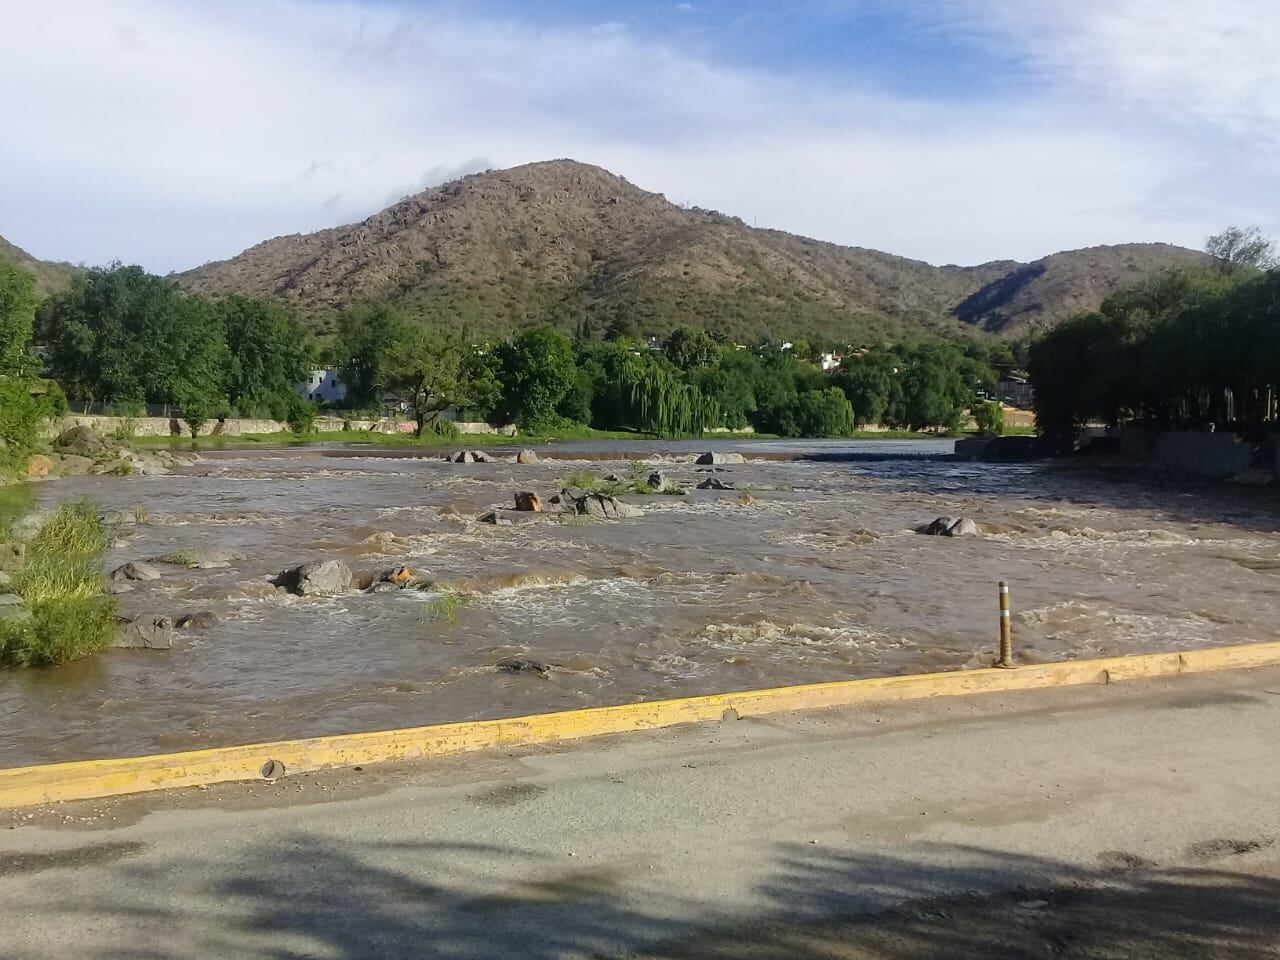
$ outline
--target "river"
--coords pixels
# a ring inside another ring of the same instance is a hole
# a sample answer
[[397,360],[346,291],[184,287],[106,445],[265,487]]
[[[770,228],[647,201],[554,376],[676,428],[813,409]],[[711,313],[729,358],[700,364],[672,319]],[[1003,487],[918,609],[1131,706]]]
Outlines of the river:
[[[41,486],[44,505],[89,496],[106,511],[140,511],[148,522],[119,528],[106,567],[188,548],[221,547],[247,558],[217,570],[165,568],[165,576],[120,597],[124,612],[172,615],[212,609],[222,622],[204,631],[182,632],[171,651],[111,651],[64,667],[0,675],[0,765],[126,755],[477,718],[793,683],[984,666],[995,654],[997,580],[1011,582],[1017,653],[1028,662],[1271,639],[1280,616],[1280,530],[1270,493],[1125,482],[1050,466],[969,464],[940,459],[950,442],[701,442],[689,444],[562,443],[537,465],[444,463],[441,459],[361,450],[222,451],[168,477],[76,477]],[[715,474],[740,490],[629,498],[647,514],[632,521],[494,527],[472,520],[524,488],[549,496],[569,469],[627,470],[615,457],[643,456],[688,487],[711,475],[690,462],[692,450],[738,448],[754,459]],[[450,621],[432,591],[315,599],[280,595],[266,581],[285,566],[332,556],[368,571],[404,563],[469,598]],[[912,529],[941,515],[973,517],[989,531],[981,539],[926,538]],[[507,658],[530,658],[553,665],[550,674],[501,672],[495,665]]]

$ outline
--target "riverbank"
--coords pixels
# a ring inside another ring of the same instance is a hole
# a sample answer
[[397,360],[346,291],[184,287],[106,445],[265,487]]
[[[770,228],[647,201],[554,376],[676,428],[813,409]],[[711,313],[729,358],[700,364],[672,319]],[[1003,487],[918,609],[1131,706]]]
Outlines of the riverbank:
[[1263,956],[1280,937],[1277,794],[1280,771],[1267,761],[1280,717],[1280,669],[1259,669],[1199,677],[811,712],[669,730],[553,749],[511,749],[423,764],[337,771],[277,781],[62,805],[2,815],[0,839],[0,914],[13,960],[95,960],[135,954],[140,943],[170,958],[312,956],[420,958],[425,943],[449,957],[752,958],[781,957],[868,960],[1050,955],[1072,960],[1158,960],[1178,956]]
[[[584,428],[541,433],[466,435],[449,439],[430,433],[419,438],[411,433],[393,433],[346,431],[319,431],[298,435],[289,431],[241,434],[232,436],[204,435],[194,439],[186,436],[148,436],[136,438],[134,442],[143,447],[199,451],[264,449],[276,447],[342,446],[368,448],[441,450],[495,447],[502,448],[554,445],[593,440],[606,441],[665,442],[663,437],[629,431],[608,431]],[[838,440],[934,440],[951,437],[929,432],[881,430],[857,431]],[[735,442],[745,444],[783,439],[771,434],[753,433],[749,434],[711,433],[700,438],[684,437],[664,439],[681,441],[696,440],[705,443]]]

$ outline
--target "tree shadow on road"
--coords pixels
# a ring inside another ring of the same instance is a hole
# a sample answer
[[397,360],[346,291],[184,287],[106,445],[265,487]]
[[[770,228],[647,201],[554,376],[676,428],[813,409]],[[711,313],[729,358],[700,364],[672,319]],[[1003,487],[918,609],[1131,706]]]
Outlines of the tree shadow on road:
[[[484,844],[398,843],[341,843],[300,833],[257,847],[250,857],[201,865],[140,858],[115,865],[109,886],[95,885],[92,897],[65,887],[57,898],[5,905],[7,910],[40,912],[53,924],[134,931],[128,944],[106,944],[77,956],[104,960],[233,957],[422,960],[453,958],[669,957],[690,960],[753,958],[918,960],[922,958],[1056,957],[1098,960],[1229,957],[1248,960],[1276,957],[1280,938],[1280,880],[1213,868],[1207,858],[1236,852],[1230,843],[1208,847],[1200,868],[1159,869],[1121,853],[1108,854],[1097,869],[1084,869],[1052,860],[963,847],[919,845],[893,853],[843,853],[808,844],[775,849],[762,880],[746,889],[746,904],[726,909],[712,891],[665,887],[649,869],[649,853],[584,862]],[[736,877],[723,878],[730,903]]]

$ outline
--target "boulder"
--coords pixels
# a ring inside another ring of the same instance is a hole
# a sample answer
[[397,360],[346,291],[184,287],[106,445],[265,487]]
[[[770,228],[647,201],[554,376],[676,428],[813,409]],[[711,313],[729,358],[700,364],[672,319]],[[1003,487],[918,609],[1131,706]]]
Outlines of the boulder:
[[24,543],[14,542],[10,543],[0,543],[0,571],[16,571],[22,564],[25,554],[26,548]]
[[302,596],[334,596],[344,594],[351,590],[353,579],[352,572],[346,563],[340,560],[329,559],[309,562],[281,572],[276,579],[276,584],[283,587],[291,593]]
[[475,461],[472,455],[469,451],[455,451],[445,457],[445,461],[453,463],[471,463]]
[[173,641],[173,622],[168,617],[158,616],[139,616],[131,619],[121,617],[117,623],[117,632],[112,646],[123,649],[145,649],[164,650],[171,649]]
[[34,454],[28,460],[25,469],[25,473],[28,478],[41,478],[48,477],[53,468],[53,463],[50,458],[42,454]]
[[935,536],[961,537],[968,536],[979,536],[982,532],[981,527],[974,521],[968,518],[940,517],[930,523],[916,528],[916,533]]
[[699,456],[696,461],[697,464],[702,465],[743,464],[746,462],[745,457],[741,454],[735,453],[708,452]]
[[488,463],[492,462],[492,458],[485,452],[480,450],[473,450],[469,452],[473,462],[478,463]]
[[200,630],[212,628],[219,625],[220,619],[217,614],[211,611],[201,611],[184,615],[178,618],[175,625],[179,629],[193,629]]
[[643,516],[643,511],[621,501],[615,497],[602,494],[592,493],[574,502],[576,511],[579,515],[595,517],[601,519],[624,519],[637,518]]
[[549,664],[530,659],[509,659],[498,662],[495,668],[502,672],[515,673],[534,673],[546,679],[550,674],[553,667]]
[[655,491],[662,491],[668,486],[668,480],[661,471],[652,471],[647,479],[647,484],[649,488]]
[[711,477],[697,484],[697,489],[702,490],[720,490],[722,491],[735,490],[737,486],[731,481],[726,481],[715,477]]
[[535,492],[522,491],[514,494],[515,510],[523,512],[532,512],[539,513],[543,512],[543,505],[540,497]]
[[510,518],[502,515],[496,511],[492,511],[478,518],[478,522],[499,526],[512,526],[514,521]]
[[138,561],[125,563],[109,573],[109,579],[114,582],[125,581],[152,581],[161,579],[161,572],[147,563]]
[[370,594],[393,593],[398,593],[403,588],[396,583],[380,580],[374,582],[367,587],[364,592]]
[[945,535],[951,537],[979,536],[983,533],[980,527],[974,520],[967,518],[960,518],[946,531]]
[[67,450],[75,454],[86,455],[105,446],[105,440],[90,427],[81,425],[70,428],[62,432],[54,442],[54,446],[61,450]]
[[54,459],[59,473],[65,476],[80,476],[88,474],[94,464],[93,460],[89,457],[72,454],[55,454]]
[[32,615],[30,610],[21,597],[15,594],[0,592],[0,622],[12,622],[30,619]]
[[535,451],[528,449],[523,449],[517,454],[516,463],[528,465],[539,463],[539,459]]
[[246,555],[237,551],[213,547],[208,548],[182,549],[151,558],[150,562],[176,565],[194,569],[218,569],[228,567],[231,563],[244,560]]

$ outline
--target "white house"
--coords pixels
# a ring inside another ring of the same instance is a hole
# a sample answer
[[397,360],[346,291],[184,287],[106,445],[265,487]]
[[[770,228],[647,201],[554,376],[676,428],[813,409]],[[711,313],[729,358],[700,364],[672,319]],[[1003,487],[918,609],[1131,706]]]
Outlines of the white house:
[[823,353],[820,358],[820,363],[821,369],[825,372],[838,368],[841,364],[843,357],[833,353]]
[[335,405],[346,399],[347,391],[345,384],[341,381],[338,370],[318,368],[311,371],[311,376],[308,382],[295,384],[295,390],[305,398],[314,402],[325,402]]

